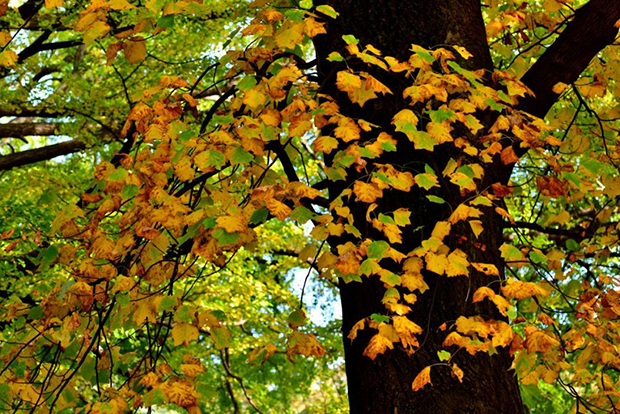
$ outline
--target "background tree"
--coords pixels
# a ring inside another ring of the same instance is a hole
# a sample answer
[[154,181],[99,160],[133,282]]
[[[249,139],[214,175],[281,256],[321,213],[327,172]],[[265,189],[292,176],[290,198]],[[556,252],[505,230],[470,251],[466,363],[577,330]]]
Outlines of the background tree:
[[[558,412],[570,400],[575,412],[615,412],[618,401],[618,295],[616,291],[617,195],[615,79],[619,60],[614,46],[620,7],[613,1],[480,2],[447,0],[432,2],[258,2],[236,10],[235,18],[248,20],[239,41],[223,40],[222,49],[233,47],[217,63],[205,61],[205,20],[224,26],[234,6],[225,3],[103,1],[84,4],[26,2],[17,9],[2,6],[5,44],[1,57],[7,82],[35,85],[51,73],[27,62],[42,53],[78,47],[75,58],[57,63],[63,76],[49,87],[31,87],[9,98],[14,105],[5,115],[29,119],[18,127],[5,123],[5,136],[59,134],[84,138],[5,155],[0,161],[3,170],[77,151],[99,142],[122,141],[122,148],[95,167],[95,180],[43,187],[26,198],[8,200],[4,296],[1,398],[7,410],[86,412],[119,412],[163,406],[193,412],[222,408],[259,411],[291,409],[342,410],[336,325],[309,319],[303,309],[307,279],[315,273],[329,292],[337,284],[342,301],[345,363],[351,412],[521,412],[524,402],[533,412]],[[279,273],[307,265],[298,302],[291,293],[291,277]],[[61,172],[90,168],[75,158],[55,166]],[[10,171],[12,192],[29,177]],[[73,121],[57,126],[46,121],[69,115]],[[200,57],[178,61],[179,51]],[[23,39],[18,34],[29,27],[36,33]]]

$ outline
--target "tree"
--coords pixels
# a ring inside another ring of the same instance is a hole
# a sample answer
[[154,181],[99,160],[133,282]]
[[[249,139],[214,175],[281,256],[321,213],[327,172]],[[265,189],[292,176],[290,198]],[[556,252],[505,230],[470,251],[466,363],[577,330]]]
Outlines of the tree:
[[[87,113],[83,128],[101,126],[124,143],[118,154],[95,167],[95,182],[55,217],[44,242],[37,227],[31,231],[8,229],[4,235],[17,279],[5,288],[4,335],[18,338],[3,351],[3,399],[11,409],[113,412],[167,404],[196,413],[208,406],[208,354],[191,354],[207,347],[224,368],[226,389],[232,410],[266,408],[231,368],[231,351],[257,365],[285,352],[287,358],[326,356],[329,331],[308,323],[302,293],[298,310],[291,296],[247,290],[289,315],[284,323],[279,310],[270,317],[289,327],[265,330],[265,312],[237,290],[246,283],[238,275],[266,272],[275,280],[279,270],[306,265],[328,283],[337,284],[343,308],[344,353],[350,412],[522,413],[527,409],[547,413],[553,402],[540,403],[548,384],[574,398],[574,412],[617,412],[618,384],[617,200],[618,195],[616,79],[620,60],[614,48],[620,6],[612,0],[530,2],[414,1],[254,2],[247,11],[253,18],[241,32],[245,37],[215,65],[145,70],[143,82],[130,94],[122,74],[119,94],[130,108],[124,126],[105,127],[103,112]],[[119,2],[94,2],[81,11],[73,27],[113,65],[122,50],[128,72],[134,74],[157,45],[196,45],[202,32],[191,33],[192,14],[203,17],[216,6],[187,2],[151,2],[144,5]],[[6,49],[0,57],[9,72],[37,51],[76,46],[76,39],[45,43],[53,32],[47,29],[19,54]],[[79,140],[0,157],[7,168],[83,149]],[[24,287],[23,271],[46,275],[50,281],[41,290]],[[37,10],[19,8],[24,28],[43,5],[27,2]],[[35,134],[55,134],[56,128],[29,123]],[[57,109],[25,109],[45,117],[65,112]],[[217,299],[218,293],[232,289],[240,302]],[[309,235],[293,230],[292,224],[313,223]],[[212,73],[214,85],[197,94],[201,82]],[[236,339],[258,335],[259,347]],[[210,89],[216,92],[213,102],[200,102]],[[6,126],[7,135],[32,133]],[[290,235],[292,243],[277,241],[277,233]],[[53,10],[63,5],[48,1],[44,8]],[[118,111],[118,103],[109,101],[108,111]],[[99,79],[109,89],[105,72]]]

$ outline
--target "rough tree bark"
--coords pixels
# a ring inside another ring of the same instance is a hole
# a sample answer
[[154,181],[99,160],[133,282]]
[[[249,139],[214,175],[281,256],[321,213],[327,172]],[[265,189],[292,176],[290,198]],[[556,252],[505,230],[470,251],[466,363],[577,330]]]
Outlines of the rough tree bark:
[[[483,353],[471,356],[461,352],[455,356],[456,362],[466,373],[462,384],[452,377],[448,367],[438,367],[432,370],[432,384],[417,392],[411,390],[412,381],[424,367],[436,361],[445,333],[438,328],[442,323],[453,321],[460,316],[479,315],[496,319],[503,319],[489,301],[473,304],[470,297],[478,287],[490,284],[489,276],[472,272],[468,278],[447,278],[428,273],[424,275],[430,289],[418,299],[409,317],[425,329],[419,350],[411,356],[398,349],[380,355],[374,362],[362,355],[372,332],[364,332],[353,343],[347,337],[352,325],[374,313],[386,313],[381,301],[385,289],[377,278],[365,278],[362,283],[341,283],[345,356],[351,413],[396,414],[414,413],[469,414],[520,414],[525,412],[514,371],[510,370],[512,359],[505,348],[493,356]],[[345,67],[325,60],[329,52],[343,50],[342,35],[354,34],[362,45],[371,44],[387,55],[407,60],[412,43],[431,48],[457,44],[464,47],[475,56],[462,64],[472,69],[493,70],[479,0],[382,0],[324,0],[340,13],[338,19],[329,22],[328,34],[315,39],[321,83],[326,93],[335,98],[343,114],[379,125],[398,139],[398,151],[381,157],[373,163],[390,163],[396,166],[414,165],[420,172],[425,162],[440,172],[451,157],[449,150],[440,146],[432,153],[415,150],[405,137],[395,134],[390,124],[393,115],[407,107],[401,93],[407,85],[404,79],[378,71],[371,73],[388,86],[395,94],[368,102],[362,110],[335,87],[336,73]],[[526,80],[541,96],[541,101],[531,100],[523,105],[543,117],[557,97],[549,95],[554,84],[560,81],[569,83],[575,80],[599,50],[612,41],[617,30],[612,26],[620,17],[620,4],[612,0],[592,0],[590,5],[578,10],[575,19],[558,39],[559,47],[550,48]],[[429,235],[437,221],[446,219],[450,212],[448,208],[429,203],[424,194],[415,192],[415,186],[410,193],[391,191],[384,194],[377,209],[387,213],[403,206],[412,211],[412,225],[406,228],[402,245],[394,246],[406,254],[414,249]],[[462,237],[451,237],[446,243],[452,248],[458,247],[468,254],[470,261],[492,263],[502,269],[499,250],[502,240],[501,219],[492,211],[485,211],[483,234],[476,240],[469,229],[463,227],[452,229]],[[351,208],[358,228],[364,237],[381,238],[366,220],[366,206],[352,204]],[[482,186],[507,181],[511,171],[500,164],[488,166]],[[361,176],[352,170],[346,182],[336,182],[329,185],[330,198],[334,198]],[[456,206],[463,200],[456,189],[443,184],[439,194],[449,205]],[[592,29],[595,45],[580,36],[577,25],[592,24],[593,20],[602,23]],[[583,54],[577,58],[571,57],[570,67],[558,67],[567,44]],[[347,62],[352,68],[368,71],[368,67],[358,62]],[[332,248],[348,240],[342,238],[329,240]],[[369,161],[366,169],[371,171],[373,164]],[[607,8],[601,16],[600,8]]]

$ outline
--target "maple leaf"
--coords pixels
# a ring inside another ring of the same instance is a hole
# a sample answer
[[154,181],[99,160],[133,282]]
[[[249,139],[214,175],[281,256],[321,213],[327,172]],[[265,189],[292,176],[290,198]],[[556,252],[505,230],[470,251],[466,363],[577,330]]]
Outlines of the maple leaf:
[[430,252],[426,255],[425,261],[426,261],[426,269],[439,275],[444,275],[449,265],[449,261],[447,256],[443,254],[437,254]]
[[159,387],[164,393],[167,396],[170,403],[175,404],[180,407],[188,407],[196,405],[198,401],[198,394],[195,388],[190,383],[183,381],[167,381]]
[[446,274],[448,277],[461,276],[469,276],[469,271],[468,269],[469,263],[467,260],[467,255],[459,249],[456,249],[447,256],[448,264],[446,270]]
[[179,323],[172,328],[172,337],[174,340],[174,346],[184,345],[188,345],[192,341],[198,339],[199,335],[198,328],[190,324],[186,323]]
[[414,392],[418,391],[428,384],[432,385],[431,380],[430,371],[431,373],[431,366],[426,366],[421,372],[417,374],[412,384],[412,389]]
[[372,203],[382,196],[383,192],[375,183],[365,183],[361,181],[356,181],[354,185],[353,191],[356,196],[358,200],[367,203]]
[[365,349],[363,355],[373,360],[379,355],[384,353],[386,350],[394,348],[392,341],[380,333],[377,333],[371,338],[369,343]]
[[135,37],[122,44],[125,58],[130,62],[128,63],[134,64],[142,61],[145,59],[147,51],[146,48],[146,41],[141,37]]
[[260,91],[256,89],[251,89],[246,92],[242,102],[250,108],[254,110],[262,106],[266,102],[267,98],[265,94]]
[[221,216],[216,219],[217,225],[225,230],[229,233],[239,233],[243,232],[247,230],[247,222],[244,216],[238,215],[233,216]]
[[64,3],[63,0],[45,0],[45,6],[47,9],[51,9],[59,7],[62,7]]
[[14,51],[8,50],[6,50],[0,53],[0,65],[5,67],[9,67],[14,66],[18,60],[18,56]]
[[274,36],[277,46],[284,49],[294,49],[296,45],[302,42],[303,38],[304,28],[304,24],[302,23],[292,22],[291,20],[287,20],[285,24],[278,30]]
[[438,144],[442,144],[446,142],[452,142],[453,140],[451,133],[452,128],[448,124],[443,123],[429,122],[426,127],[428,133]]
[[417,338],[414,336],[420,334],[423,332],[422,328],[404,316],[394,316],[393,319],[393,324],[394,328],[398,334],[402,344],[406,348],[417,348],[419,345]]
[[548,296],[550,293],[541,287],[534,283],[530,282],[525,282],[514,280],[510,280],[507,285],[502,287],[502,292],[506,297],[513,298],[520,300],[528,298],[536,295],[541,296]]

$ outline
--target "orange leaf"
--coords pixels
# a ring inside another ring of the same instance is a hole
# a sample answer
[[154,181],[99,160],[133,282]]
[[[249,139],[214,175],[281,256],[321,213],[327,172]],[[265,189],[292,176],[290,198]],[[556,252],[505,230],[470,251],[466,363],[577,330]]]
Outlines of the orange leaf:
[[431,384],[432,386],[430,374],[431,368],[430,366],[427,366],[417,375],[412,384],[412,389],[413,391],[417,391],[423,388],[426,384]]

